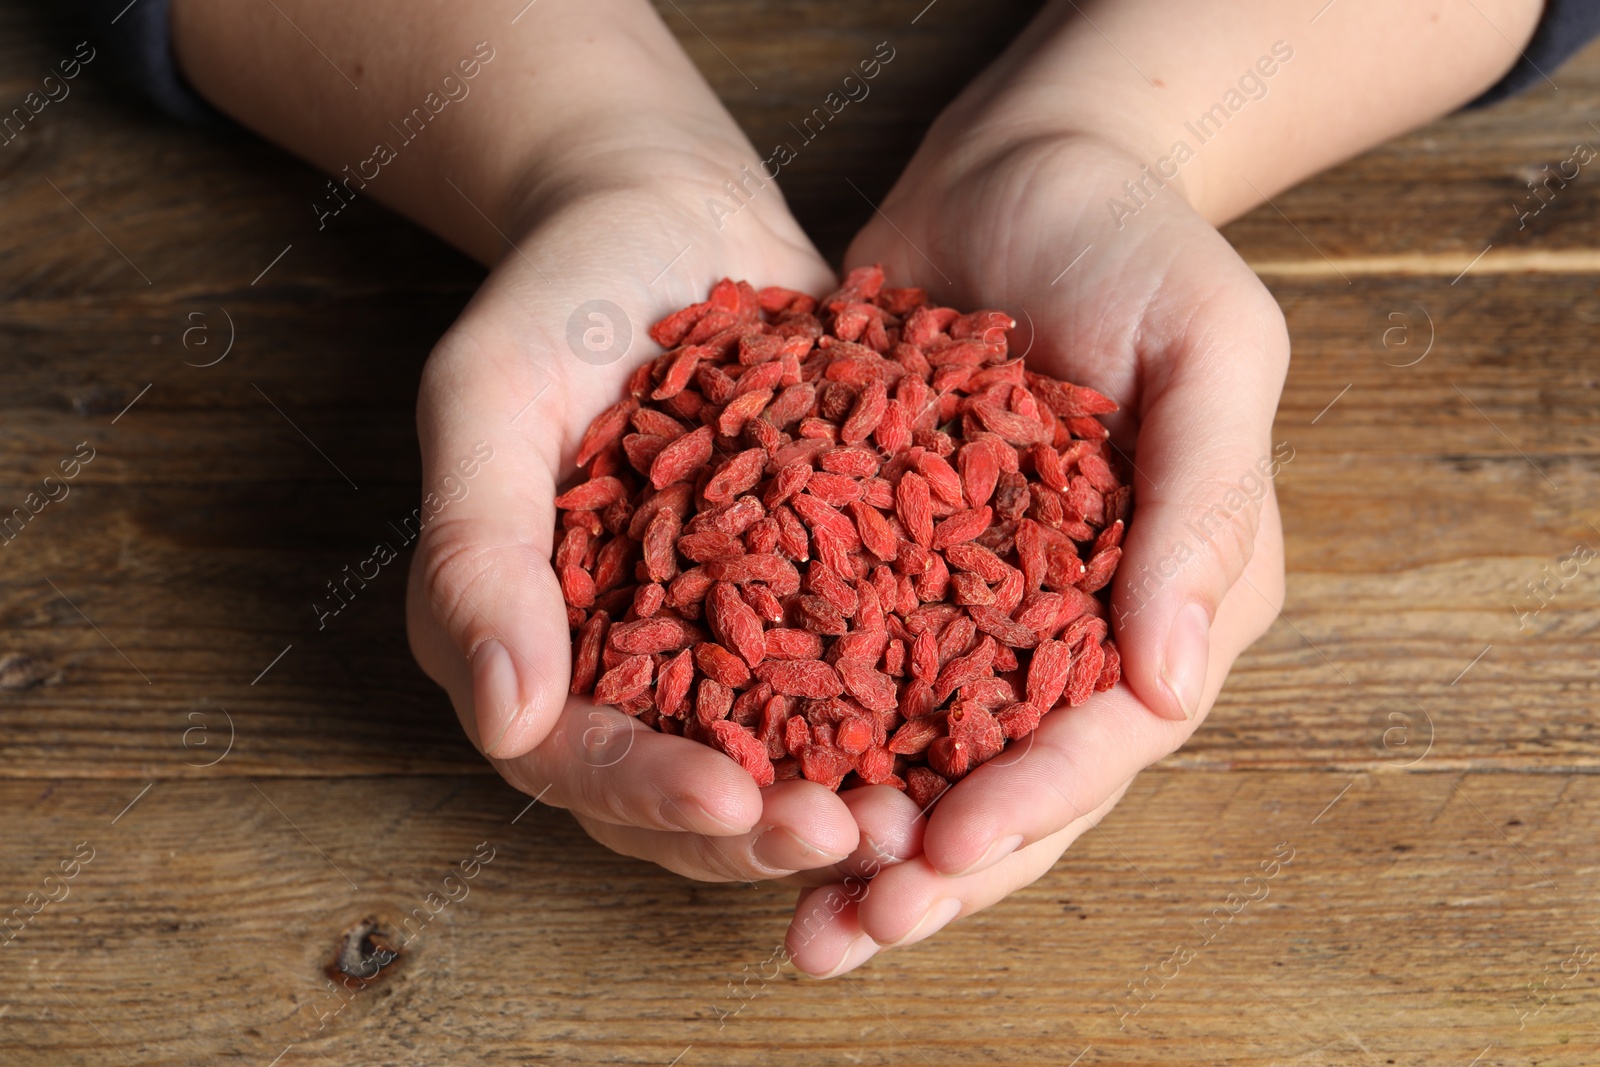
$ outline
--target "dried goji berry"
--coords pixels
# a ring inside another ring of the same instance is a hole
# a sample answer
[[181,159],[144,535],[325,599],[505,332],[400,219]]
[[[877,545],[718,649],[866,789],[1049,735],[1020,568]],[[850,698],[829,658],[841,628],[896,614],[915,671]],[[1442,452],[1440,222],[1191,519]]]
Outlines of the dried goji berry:
[[709,426],[701,428],[683,436],[664,447],[652,463],[650,475],[651,482],[657,490],[670,483],[683,480],[695,473],[709,461],[712,453],[713,434]]
[[1028,736],[1037,728],[1043,714],[1040,706],[1030,702],[1018,702],[1008,706],[996,714],[996,718],[1008,739],[1015,740]]
[[739,453],[720,466],[702,491],[707,501],[717,503],[730,502],[757,483],[766,460],[765,451],[759,448],[752,448]]
[[819,698],[837,696],[843,692],[843,684],[836,670],[829,664],[819,661],[775,661],[760,663],[755,669],[756,676],[771,685],[775,692],[786,695],[811,698]]
[[1107,641],[1101,646],[1103,655],[1103,665],[1094,687],[1096,691],[1107,691],[1114,687],[1120,679],[1121,674],[1120,665],[1120,655],[1112,642]]
[[913,767],[908,770],[906,777],[906,793],[918,807],[924,811],[931,807],[950,786],[950,782],[936,772],[926,767]]
[[959,687],[978,678],[986,676],[992,668],[996,644],[993,637],[986,635],[972,652],[952,659],[942,668],[933,688],[936,700],[943,701]]
[[677,575],[677,540],[682,524],[677,514],[670,510],[661,510],[647,528],[642,544],[642,550],[646,569],[651,582],[668,582]]
[[681,718],[684,712],[686,699],[694,677],[694,666],[689,649],[685,649],[659,669],[656,680],[655,701],[661,715],[671,718]]
[[1001,644],[1014,648],[1034,648],[1038,642],[1038,634],[1026,625],[1012,619],[1003,612],[993,607],[978,605],[969,609],[979,630],[994,637]]
[[713,678],[708,677],[700,679],[695,706],[695,717],[701,725],[708,726],[727,717],[732,708],[733,696],[732,689]]
[[575,462],[579,468],[585,467],[606,448],[618,440],[628,425],[631,414],[640,407],[638,399],[628,398],[609,407],[594,420],[586,431],[580,443]]
[[608,645],[620,652],[631,655],[660,653],[679,650],[693,642],[693,631],[679,618],[652,617],[631,622],[620,623],[611,627]]
[[892,753],[904,755],[913,755],[922,753],[938,738],[945,735],[945,724],[933,716],[929,715],[911,719],[901,726],[889,740],[888,747]]
[[784,737],[784,747],[791,756],[800,756],[811,743],[811,734],[808,722],[805,717],[791,717],[785,724]]
[[581,567],[575,564],[568,564],[561,568],[559,576],[564,598],[568,605],[578,608],[587,608],[595,602],[596,585],[593,577]]
[[851,769],[850,761],[844,753],[831,746],[814,743],[806,747],[800,757],[804,777],[832,789],[837,789]]
[[936,551],[945,549],[951,545],[973,540],[989,526],[992,516],[991,510],[987,505],[980,508],[956,512],[935,526],[931,540],[931,547]]
[[864,706],[870,709],[882,711],[894,710],[897,705],[896,685],[891,677],[875,669],[869,662],[841,659],[834,665],[847,691]]
[[1029,666],[1026,684],[1026,698],[1028,702],[1044,710],[1050,709],[1059,700],[1071,677],[1072,655],[1070,647],[1063,642],[1055,640],[1045,640],[1035,649]]
[[711,733],[717,747],[750,773],[757,785],[764,787],[774,783],[775,775],[766,745],[759,741],[744,727],[732,722],[718,721],[711,724]]
[[597,611],[582,625],[574,645],[574,662],[571,679],[570,692],[574,694],[585,694],[590,692],[596,682],[601,650],[604,646],[609,625],[609,616],[603,611]]
[[737,689],[747,684],[751,678],[750,670],[741,658],[715,642],[700,642],[694,646],[694,661],[701,673],[731,689]]
[[597,704],[616,704],[643,693],[652,682],[653,660],[649,655],[633,655],[626,657],[602,676],[596,684],[594,694]]
[[736,587],[726,582],[715,582],[709,590],[706,599],[706,618],[714,633],[722,644],[735,652],[753,669],[765,657],[765,639],[760,619],[739,594]]

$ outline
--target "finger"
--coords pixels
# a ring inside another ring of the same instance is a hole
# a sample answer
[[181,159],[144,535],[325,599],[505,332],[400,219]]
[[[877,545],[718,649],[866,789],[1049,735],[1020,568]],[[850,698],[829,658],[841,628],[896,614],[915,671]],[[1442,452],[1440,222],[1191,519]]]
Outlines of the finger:
[[680,875],[706,881],[751,881],[783,877],[798,871],[836,864],[855,851],[859,843],[858,830],[847,806],[829,789],[801,778],[779,782],[762,790],[763,810],[756,826],[743,835],[718,837],[617,825],[579,815],[579,823],[598,842],[619,853],[653,862]]
[[[1198,726],[1200,720],[1172,721],[1152,715],[1133,691],[1121,684],[1078,707],[1059,707],[1044,717],[1038,729],[965,777],[937,800],[923,835],[923,852],[932,867],[948,874],[973,873],[1038,840],[1049,836],[1101,805],[1140,770],[1178,748]],[[1257,558],[1218,610],[1203,706],[1211,706],[1233,660],[1270,622],[1282,600],[1281,571],[1272,559]],[[1268,520],[1277,522],[1276,511],[1269,503]]]
[[857,914],[858,902],[870,889],[870,882],[847,879],[843,882],[801,891],[796,902],[795,913],[785,937],[785,952],[798,969],[816,978],[830,978],[855,968],[877,953],[881,947],[860,927]]
[[861,840],[858,848],[842,866],[845,872],[871,877],[880,869],[920,854],[926,821],[924,814],[915,802],[902,791],[886,785],[858,787],[840,794],[858,824]]
[[1044,874],[1076,838],[1104,817],[1126,790],[1126,784],[1092,813],[980,873],[955,877],[941,874],[920,857],[886,870],[868,882],[845,881],[801,892],[786,939],[786,949],[797,968],[817,978],[832,978],[855,968],[884,949],[909,945],[931,936],[955,919],[985,909]]
[[1169,298],[1173,308],[1154,307],[1147,317],[1148,343],[1161,353],[1150,361],[1138,415],[1135,484],[1136,514],[1128,530],[1114,587],[1112,606],[1123,677],[1150,708],[1168,719],[1193,719],[1199,712],[1212,658],[1209,649],[1217,610],[1257,551],[1264,502],[1284,455],[1275,453],[1271,441],[1272,423],[1288,362],[1288,341],[1282,315],[1262,285],[1213,232],[1202,238],[1222,245],[1206,266],[1217,275],[1204,283],[1192,278],[1168,284],[1182,298]]
[[762,818],[763,796],[748,772],[719,751],[697,741],[656,731],[611,707],[598,706],[583,698],[571,698],[547,738],[533,751],[513,759],[492,761],[509,783],[543,802],[599,821],[654,830],[728,836],[748,833]]
[[795,885],[814,886],[839,881],[849,875],[870,878],[883,868],[920,854],[926,820],[917,805],[901,791],[885,785],[857,787],[839,794],[857,823],[860,836],[859,844],[852,854],[837,864],[801,872],[786,881]]
[[565,702],[570,672],[570,642],[565,605],[550,560],[554,530],[554,478],[542,452],[525,441],[509,401],[548,390],[550,380],[517,352],[478,342],[468,328],[458,326],[431,357],[424,376],[418,422],[423,464],[423,505],[401,527],[417,540],[407,598],[408,628],[413,651],[425,671],[445,688],[475,745],[487,753],[505,759],[532,750],[554,724]]
[[858,905],[857,920],[863,931],[883,948],[902,947],[927,938],[955,919],[983,910],[1044,875],[1072,843],[1100,822],[1124,795],[1131,782],[1125,782],[1100,805],[1062,829],[1023,848],[1002,861],[978,873],[953,877],[939,872],[923,858],[913,859],[876,877]]

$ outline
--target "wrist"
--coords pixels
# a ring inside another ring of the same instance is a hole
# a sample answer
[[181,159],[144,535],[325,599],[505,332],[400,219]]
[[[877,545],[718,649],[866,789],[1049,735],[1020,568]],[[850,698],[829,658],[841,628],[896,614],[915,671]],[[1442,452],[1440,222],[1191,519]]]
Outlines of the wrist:
[[1072,85],[1055,78],[1047,85],[1034,84],[1025,73],[1002,84],[980,84],[948,108],[934,124],[901,186],[922,196],[931,188],[949,191],[983,187],[1002,179],[1016,185],[1016,172],[1060,172],[1066,162],[1074,173],[1094,179],[1073,192],[1092,201],[1095,212],[1115,222],[1119,201],[1134,213],[1152,201],[1170,197],[1205,216],[1206,161],[1194,149],[1194,137],[1180,130],[1181,140],[1171,130],[1182,126],[1152,102],[1111,96],[1107,87],[1091,79]]
[[[583,204],[633,201],[650,205],[668,231],[705,230],[695,245],[736,243],[760,224],[776,226],[789,216],[773,182],[760,178],[759,159],[731,119],[718,108],[707,113],[675,106],[645,111],[631,104],[617,114],[591,116],[589,120],[550,131],[519,155],[519,164],[505,182],[505,231],[518,238]],[[720,225],[721,215],[708,204],[729,202],[727,186],[730,182],[748,198],[749,212],[740,211],[742,226]]]
[[[1197,180],[1192,168],[1169,159],[1169,145],[1128,123],[1111,128],[995,109],[971,116],[950,116],[967,128],[932,132],[883,208],[896,219],[915,204],[913,217],[939,219],[969,213],[972,203],[1007,204],[1007,217],[1023,210],[1027,199],[1042,197],[1057,204],[1054,217],[1062,222],[1072,218],[1081,233],[1091,234],[1107,223],[1121,230],[1121,216],[1139,213],[1146,205],[1163,200],[1187,213],[1194,207]],[[1002,218],[992,217],[984,225],[1001,225]]]

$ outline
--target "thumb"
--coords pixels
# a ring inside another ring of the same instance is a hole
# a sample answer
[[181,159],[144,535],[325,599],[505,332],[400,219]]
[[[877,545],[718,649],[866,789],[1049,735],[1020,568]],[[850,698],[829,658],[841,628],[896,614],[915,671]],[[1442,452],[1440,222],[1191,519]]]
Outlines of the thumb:
[[[1170,720],[1196,718],[1206,687],[1212,624],[1221,600],[1240,579],[1257,546],[1263,509],[1279,467],[1294,455],[1290,445],[1271,445],[1272,423],[1288,363],[1288,339],[1281,311],[1252,275],[1195,307],[1163,341],[1157,328],[1158,354],[1148,361],[1136,451],[1135,506],[1113,592],[1112,607],[1124,677],[1146,705]],[[1270,623],[1271,613],[1262,613],[1261,629]]]
[[424,670],[447,691],[467,733],[481,752],[505,760],[525,754],[546,737],[565,704],[570,672],[570,640],[565,602],[550,562],[554,527],[554,481],[547,458],[527,441],[528,424],[546,421],[549,413],[535,409],[513,424],[517,409],[545,388],[546,379],[523,382],[514,367],[494,368],[496,354],[458,332],[438,349],[425,370],[418,421],[423,463],[423,497],[407,599],[408,631],[413,653]]

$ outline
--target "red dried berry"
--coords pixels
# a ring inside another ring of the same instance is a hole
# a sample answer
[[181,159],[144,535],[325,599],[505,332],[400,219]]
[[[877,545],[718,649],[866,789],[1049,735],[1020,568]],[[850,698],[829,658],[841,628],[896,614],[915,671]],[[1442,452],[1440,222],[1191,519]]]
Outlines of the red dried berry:
[[700,642],[694,646],[694,661],[701,673],[732,689],[740,688],[749,683],[752,674],[744,661],[722,646],[712,642]]
[[745,728],[733,722],[718,721],[711,724],[711,734],[717,748],[733,759],[752,776],[758,786],[764,787],[774,783],[775,775],[767,747]]
[[827,663],[819,661],[776,661],[760,663],[755,669],[756,676],[773,687],[775,693],[815,699],[838,696],[843,692],[843,684],[836,670]]
[[1096,691],[1107,691],[1113,688],[1121,678],[1120,656],[1114,644],[1108,641],[1101,646],[1103,657],[1103,665],[1099,676],[1094,685]]
[[1047,640],[1040,643],[1034,651],[1028,671],[1026,686],[1026,698],[1028,702],[1044,710],[1052,708],[1065,690],[1071,676],[1072,658],[1071,648],[1062,641]]
[[1066,690],[1067,702],[1069,706],[1076,707],[1086,703],[1094,691],[1104,664],[1104,652],[1099,644],[1088,644],[1073,663]]
[[670,483],[683,480],[695,473],[708,462],[711,456],[713,436],[710,427],[703,427],[698,430],[679,438],[663,448],[652,463],[650,474],[651,483],[657,490]]
[[561,568],[559,576],[564,598],[567,604],[576,608],[586,608],[594,605],[596,593],[596,583],[592,575],[576,564],[569,564]]
[[619,652],[630,655],[663,653],[684,648],[694,640],[693,631],[681,620],[674,618],[655,617],[618,624],[611,628],[608,644]]
[[888,747],[892,753],[904,755],[914,755],[922,753],[936,740],[945,734],[945,724],[939,721],[933,716],[924,716],[908,720],[898,728],[889,740]]
[[897,690],[892,677],[877,670],[869,663],[845,659],[841,659],[835,666],[846,690],[865,707],[877,711],[894,711],[897,706]]
[[575,460],[576,465],[581,468],[586,466],[605,449],[618,440],[628,425],[631,414],[640,407],[638,399],[628,398],[608,408],[593,421],[581,440]]
[[936,772],[926,767],[913,767],[908,770],[906,777],[906,793],[915,804],[924,811],[931,807],[950,786],[950,782]]
[[848,756],[832,746],[813,743],[808,746],[800,756],[803,774],[806,779],[817,782],[831,789],[838,789],[844,778],[852,770]]
[[738,454],[719,467],[703,490],[706,500],[716,503],[728,503],[758,483],[767,456],[762,448],[752,448]]
[[688,693],[694,677],[694,667],[689,650],[685,649],[660,669],[657,674],[655,700],[661,715],[670,718],[682,718]]
[[723,645],[737,653],[753,669],[765,657],[765,641],[761,620],[740,596],[736,587],[726,582],[715,582],[706,595],[706,617],[712,631]]
[[581,627],[575,643],[574,662],[569,691],[573,694],[585,694],[591,691],[596,681],[601,652],[605,642],[610,620],[606,612],[596,611]]
[[996,717],[1006,737],[1011,740],[1018,740],[1031,734],[1038,726],[1044,712],[1039,705],[1028,702],[1018,702],[1010,705],[1000,711]]
[[653,662],[649,655],[632,655],[625,658],[601,677],[595,687],[594,696],[597,703],[614,705],[643,693],[649,686],[652,680]]

